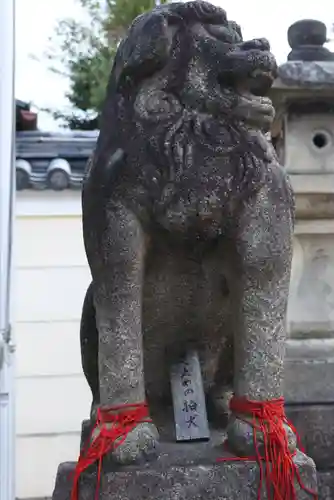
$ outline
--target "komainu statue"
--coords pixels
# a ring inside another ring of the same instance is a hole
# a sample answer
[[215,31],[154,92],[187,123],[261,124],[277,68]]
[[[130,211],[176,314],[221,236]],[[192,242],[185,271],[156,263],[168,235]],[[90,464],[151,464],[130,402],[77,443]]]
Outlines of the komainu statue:
[[[84,371],[93,394],[92,420],[100,409],[116,412],[147,401],[149,407],[169,395],[168,366],[191,344],[199,354],[205,391],[218,417],[226,417],[226,402],[232,392],[239,401],[274,401],[282,397],[282,377],[286,332],[285,325],[291,261],[294,203],[289,181],[267,136],[275,112],[267,95],[276,74],[276,63],[266,39],[243,41],[240,26],[227,19],[225,11],[202,0],[162,5],[136,18],[118,49],[107,89],[107,95],[101,118],[101,130],[96,149],[89,163],[83,188],[83,234],[92,280],[84,302],[81,329],[82,356]],[[110,455],[117,463],[126,464],[151,456],[157,448],[159,437],[155,423],[147,418],[139,421]],[[229,444],[236,454],[253,453],[252,416],[243,415],[240,405],[232,405],[227,426]],[[290,449],[296,446],[295,434],[286,422],[284,428]]]

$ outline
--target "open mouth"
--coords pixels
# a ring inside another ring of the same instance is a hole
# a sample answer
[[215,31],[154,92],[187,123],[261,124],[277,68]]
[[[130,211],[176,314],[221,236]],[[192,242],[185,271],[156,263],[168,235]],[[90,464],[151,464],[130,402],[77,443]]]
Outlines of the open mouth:
[[219,83],[223,92],[227,90],[239,96],[237,107],[233,111],[234,115],[252,124],[265,123],[271,123],[274,117],[275,112],[271,100],[267,95],[276,77],[276,64],[274,60],[265,53],[263,59],[258,59],[259,65],[263,68],[250,69],[242,72],[242,64],[236,65],[228,70],[224,69],[219,77]]
[[230,75],[225,73],[219,80],[220,85],[223,91],[228,89],[239,96],[238,102],[237,106],[233,109],[233,115],[238,118],[252,125],[260,126],[265,128],[270,126],[274,117],[275,113],[271,100],[267,95],[276,77],[276,71],[268,71],[257,69],[248,74],[246,77],[240,77],[240,75],[230,77]]
[[268,93],[276,77],[275,72],[256,69],[246,76],[241,77],[232,73],[225,73],[219,76],[219,83],[222,89],[229,89],[235,91],[240,94],[252,94],[254,97],[261,96],[265,97]]
[[258,69],[253,71],[249,77],[239,82],[236,82],[234,89],[237,94],[245,101],[251,102],[255,105],[261,106],[261,104],[265,106],[271,105],[271,100],[267,96],[268,92],[270,89],[275,78],[274,74],[271,72],[266,72]]
[[251,72],[250,76],[247,82],[250,92],[255,96],[266,96],[268,93],[276,77],[276,71],[265,71],[260,69],[256,69]]

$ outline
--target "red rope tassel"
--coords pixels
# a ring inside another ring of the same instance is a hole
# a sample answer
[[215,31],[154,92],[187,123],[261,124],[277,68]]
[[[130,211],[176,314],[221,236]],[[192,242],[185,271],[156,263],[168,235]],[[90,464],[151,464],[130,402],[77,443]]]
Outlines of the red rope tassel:
[[[132,404],[110,407],[106,409],[98,409],[97,420],[92,431],[87,447],[81,452],[74,472],[73,485],[71,495],[71,500],[78,500],[78,491],[80,475],[91,465],[98,461],[97,484],[95,496],[95,500],[98,500],[99,487],[101,478],[102,466],[102,459],[109,451],[117,449],[124,441],[129,433],[140,423],[147,422],[152,422],[148,415],[148,408],[146,403],[139,403],[137,404]],[[94,430],[99,429],[98,435],[93,439]],[[106,424],[111,424],[107,428]]]
[[[295,429],[286,417],[284,409],[284,398],[267,401],[253,401],[242,398],[232,397],[230,404],[230,409],[234,414],[241,415],[250,416],[252,420],[253,432],[253,439],[256,457],[242,457],[219,459],[219,461],[257,461],[260,469],[260,483],[258,491],[258,500],[260,500],[264,480],[268,499],[277,500],[297,500],[295,488],[295,477],[299,484],[300,488],[307,492],[316,500],[318,499],[317,494],[306,487],[302,484],[301,478],[297,467],[293,460],[293,454],[289,451],[287,435],[283,425],[285,422],[297,434]],[[257,441],[257,431],[261,432],[263,436],[264,457],[260,455],[259,447]]]

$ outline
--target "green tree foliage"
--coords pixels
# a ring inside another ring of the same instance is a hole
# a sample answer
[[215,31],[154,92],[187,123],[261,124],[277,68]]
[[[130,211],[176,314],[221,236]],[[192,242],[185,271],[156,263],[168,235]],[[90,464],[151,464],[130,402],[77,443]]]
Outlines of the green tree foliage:
[[[58,23],[55,34],[50,40],[51,44],[46,55],[50,62],[52,71],[65,74],[69,80],[69,90],[66,96],[71,107],[70,113],[52,111],[55,118],[61,118],[71,129],[91,129],[97,127],[97,118],[100,112],[109,75],[117,47],[127,29],[135,17],[153,8],[156,4],[155,0],[77,0],[81,5],[85,19],[80,21],[70,18],[63,19]],[[168,0],[161,0],[160,3],[166,3]]]

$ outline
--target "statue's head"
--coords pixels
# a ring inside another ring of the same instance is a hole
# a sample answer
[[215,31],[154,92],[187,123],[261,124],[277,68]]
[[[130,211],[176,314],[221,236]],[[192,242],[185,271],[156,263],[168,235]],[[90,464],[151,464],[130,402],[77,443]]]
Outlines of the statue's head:
[[268,41],[264,39],[243,41],[240,27],[234,21],[228,21],[224,10],[202,0],[188,2],[165,4],[148,13],[139,16],[133,23],[120,46],[116,57],[113,74],[113,84],[119,92],[128,92],[131,87],[135,90],[145,80],[155,75],[167,79],[170,92],[177,96],[181,102],[204,112],[221,113],[224,109],[230,114],[257,121],[261,124],[270,123],[273,117],[273,109],[269,100],[264,97],[270,88],[276,75],[276,61],[270,50]]

